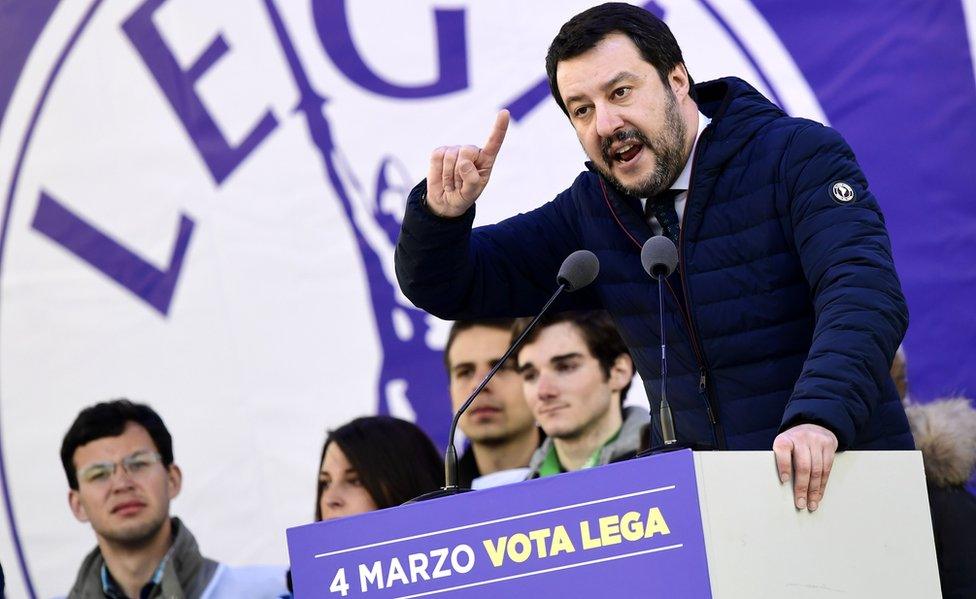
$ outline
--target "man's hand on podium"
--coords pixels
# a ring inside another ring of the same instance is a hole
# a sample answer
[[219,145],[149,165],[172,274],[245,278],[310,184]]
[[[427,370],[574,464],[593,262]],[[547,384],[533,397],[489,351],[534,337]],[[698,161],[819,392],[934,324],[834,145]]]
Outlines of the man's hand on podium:
[[795,472],[794,489],[794,498],[796,509],[815,511],[823,497],[826,486],[838,445],[838,440],[831,430],[815,424],[801,424],[788,429],[777,436],[772,445],[781,482],[785,484],[791,477],[791,472]]

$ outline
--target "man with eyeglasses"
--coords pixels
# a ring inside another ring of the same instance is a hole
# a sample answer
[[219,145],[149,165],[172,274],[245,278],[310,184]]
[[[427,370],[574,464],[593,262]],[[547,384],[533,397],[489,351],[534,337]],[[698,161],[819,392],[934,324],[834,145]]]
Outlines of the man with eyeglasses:
[[170,517],[170,502],[181,492],[182,472],[174,462],[171,436],[159,415],[149,406],[122,399],[97,404],[81,411],[62,440],[61,457],[70,488],[68,498],[71,510],[78,521],[91,523],[98,545],[83,561],[68,598],[153,599],[162,597],[263,598],[286,596],[284,567],[230,568],[202,555],[192,534],[178,518]]

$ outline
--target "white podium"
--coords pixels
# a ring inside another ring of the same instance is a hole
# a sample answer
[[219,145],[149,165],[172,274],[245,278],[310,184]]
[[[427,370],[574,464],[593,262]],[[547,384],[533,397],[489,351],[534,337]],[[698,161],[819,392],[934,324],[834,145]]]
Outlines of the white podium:
[[941,598],[932,527],[921,456],[918,451],[848,452],[838,454],[828,481],[825,497],[815,513],[794,509],[791,484],[779,485],[772,452],[701,452],[694,455],[711,590],[714,599],[807,598]]

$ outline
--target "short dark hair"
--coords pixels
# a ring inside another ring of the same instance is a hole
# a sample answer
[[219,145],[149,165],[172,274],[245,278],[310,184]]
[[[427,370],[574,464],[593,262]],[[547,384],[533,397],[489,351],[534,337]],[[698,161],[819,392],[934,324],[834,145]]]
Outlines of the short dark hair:
[[[684,64],[681,50],[668,26],[658,17],[641,7],[619,2],[613,2],[596,6],[576,15],[564,24],[550,45],[546,59],[546,69],[551,92],[555,100],[564,113],[569,114],[559,91],[556,77],[558,63],[581,55],[593,48],[610,33],[621,33],[629,37],[638,49],[645,60],[653,66],[668,89],[668,76],[675,67]],[[693,81],[689,73],[690,94],[694,100]]]
[[[536,328],[532,330],[522,343],[526,344],[534,342],[545,328],[562,323],[572,323],[580,333],[589,351],[598,361],[605,378],[609,378],[611,370],[618,357],[623,354],[631,356],[629,351],[609,313],[604,310],[588,310],[586,311],[571,311],[548,313],[541,318]],[[527,327],[533,318],[518,318],[512,329],[513,342]],[[622,403],[631,386],[630,381],[621,391],[620,399]]]
[[514,323],[514,319],[510,318],[496,318],[492,319],[466,320],[455,321],[450,329],[444,350],[443,357],[446,369],[450,375],[451,364],[449,358],[449,352],[455,341],[458,334],[475,327],[479,326],[496,329],[504,331],[510,331]]
[[133,402],[127,399],[117,399],[112,401],[102,402],[83,409],[78,415],[63,438],[61,449],[61,459],[70,488],[74,490],[78,490],[78,480],[73,458],[78,447],[102,438],[122,435],[127,423],[131,422],[140,425],[147,431],[162,459],[163,465],[167,467],[173,463],[172,438],[161,417],[148,405]]
[[[319,464],[324,460],[327,449],[331,443],[336,443],[358,475],[361,482],[379,509],[397,506],[440,487],[444,477],[444,466],[440,454],[428,436],[416,425],[407,421],[387,416],[359,417],[330,432],[323,446]],[[315,515],[316,521],[322,520],[321,501],[324,486],[320,477],[316,496]]]

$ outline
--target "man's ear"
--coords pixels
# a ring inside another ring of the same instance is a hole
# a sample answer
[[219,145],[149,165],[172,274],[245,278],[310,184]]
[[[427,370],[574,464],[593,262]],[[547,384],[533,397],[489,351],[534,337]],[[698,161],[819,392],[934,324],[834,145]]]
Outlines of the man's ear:
[[634,374],[634,367],[632,359],[629,354],[624,353],[617,356],[610,370],[610,386],[612,391],[620,391],[632,381]]
[[690,89],[690,80],[686,66],[682,63],[678,63],[668,75],[668,81],[672,91],[676,97],[680,99],[689,95]]
[[75,518],[80,522],[84,523],[90,521],[87,512],[80,499],[80,494],[78,490],[70,489],[68,495],[68,500],[69,506]]
[[182,481],[182,473],[179,467],[175,464],[171,464],[167,467],[168,489],[169,499],[172,500],[178,495],[181,489]]

